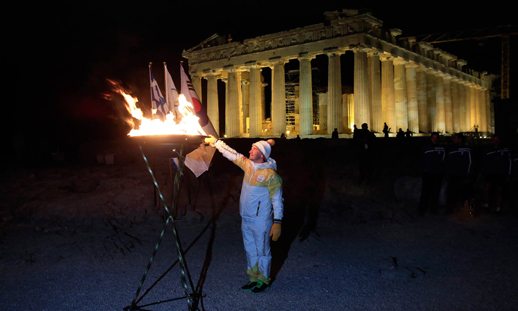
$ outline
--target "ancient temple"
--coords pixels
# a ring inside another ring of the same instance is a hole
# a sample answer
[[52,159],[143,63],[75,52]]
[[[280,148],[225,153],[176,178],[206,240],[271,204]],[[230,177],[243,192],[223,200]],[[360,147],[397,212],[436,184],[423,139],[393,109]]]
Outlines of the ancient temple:
[[[493,76],[467,69],[466,62],[425,42],[418,42],[412,37],[401,38],[401,29],[384,29],[380,20],[367,13],[360,13],[355,10],[344,10],[340,12],[325,12],[325,23],[317,24],[253,38],[238,42],[230,42],[217,45],[201,45],[183,52],[189,63],[189,71],[194,86],[198,93],[206,92],[208,114],[214,125],[219,123],[218,93],[217,80],[225,81],[225,136],[230,137],[242,137],[279,136],[283,133],[305,137],[320,134],[330,134],[336,128],[339,133],[349,133],[354,124],[368,123],[371,130],[381,132],[385,121],[395,133],[399,128],[417,133],[428,133],[436,131],[444,134],[473,131],[476,127],[479,132],[493,132],[490,91]],[[328,59],[326,92],[315,95],[312,80],[312,60],[319,55],[326,55]],[[341,71],[341,55],[354,52],[354,86],[350,95],[342,90]],[[262,72],[263,68],[271,68],[271,91],[270,118],[265,119],[265,99]],[[286,81],[285,63],[295,59],[299,63],[297,84],[293,85]],[[202,78],[207,80],[206,87],[202,90]]]

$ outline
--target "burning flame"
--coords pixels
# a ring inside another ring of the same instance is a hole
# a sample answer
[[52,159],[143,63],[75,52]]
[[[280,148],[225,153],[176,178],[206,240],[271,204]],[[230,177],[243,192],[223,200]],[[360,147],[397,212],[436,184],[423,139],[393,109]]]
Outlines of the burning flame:
[[[188,102],[183,94],[180,94],[178,100],[178,107],[176,113],[176,117],[172,112],[168,112],[164,121],[157,118],[152,119],[144,117],[142,111],[137,106],[138,99],[124,92],[120,87],[115,90],[122,95],[125,100],[126,108],[133,118],[140,121],[140,125],[136,129],[133,120],[129,120],[127,121],[135,127],[127,134],[130,136],[157,135],[207,135],[198,122],[199,118],[195,115],[195,110],[192,104]],[[153,114],[157,112],[154,110]]]

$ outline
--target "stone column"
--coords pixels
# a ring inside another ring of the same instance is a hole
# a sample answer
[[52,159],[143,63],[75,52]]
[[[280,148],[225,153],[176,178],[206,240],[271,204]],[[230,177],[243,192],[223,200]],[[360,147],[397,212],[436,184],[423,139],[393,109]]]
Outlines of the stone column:
[[343,94],[342,97],[342,101],[344,104],[343,111],[344,127],[344,131],[347,130],[353,131],[354,129],[353,125],[354,123],[354,94]]
[[241,113],[240,111],[241,119],[241,133],[249,133],[249,129],[247,125],[249,118],[249,113],[250,91],[250,72],[245,69],[241,73],[241,80],[242,98]]
[[381,83],[382,91],[382,113],[384,122],[386,122],[389,128],[392,128],[391,132],[397,132],[396,123],[395,105],[394,92],[394,76],[393,57],[388,54],[384,54],[379,56],[382,63],[382,79]]
[[202,90],[201,79],[202,79],[201,75],[196,74],[192,74],[194,75],[191,75],[192,84],[195,91],[200,99],[200,102],[202,99]]
[[444,96],[445,118],[445,131],[450,134],[454,132],[453,127],[453,109],[452,105],[451,88],[451,76],[447,75],[446,74],[443,78],[443,88]]
[[418,66],[413,62],[410,62],[405,65],[406,70],[405,75],[406,79],[407,97],[408,126],[409,130],[414,133],[419,133],[419,114],[418,110],[417,89],[417,70]]
[[445,133],[445,114],[444,91],[444,86],[443,81],[444,73],[436,73],[435,77],[436,101],[437,128],[438,133]]
[[[344,52],[337,49],[327,50],[326,53],[329,57],[328,74],[328,96],[327,100],[328,106],[328,112],[327,133],[331,134],[336,127],[339,133],[343,133],[342,118],[342,108],[341,69],[340,56]],[[356,67],[355,69],[355,76],[356,74]]]
[[240,113],[241,89],[241,72],[236,68],[232,66],[225,67],[225,69],[228,73],[228,94],[227,92],[228,102],[226,112],[227,112],[226,119],[226,130],[225,130],[227,137],[240,137],[241,131],[240,120],[241,118]]
[[218,135],[220,135],[219,122],[219,108],[218,91],[217,84],[218,76],[215,74],[209,74],[206,76],[207,80],[207,114],[216,131]]
[[285,70],[284,65],[287,60],[277,57],[270,59],[272,66],[272,121],[273,135],[279,138],[282,133],[286,133],[286,118],[285,75]]
[[375,51],[370,51],[368,54],[369,82],[369,87],[370,109],[371,118],[369,126],[370,129],[375,132],[381,133],[383,129],[383,123],[384,121],[382,112],[381,81],[381,68],[379,52]]
[[[354,56],[354,106],[354,121],[358,128],[361,128],[361,124],[370,122],[369,86],[368,69],[368,63],[367,50],[362,48],[353,48]],[[340,93],[340,99],[341,97],[341,91]]]
[[398,130],[401,128],[404,132],[408,127],[407,99],[406,97],[405,68],[406,61],[399,57],[394,60],[394,79],[395,99],[396,121],[396,129]]
[[427,95],[426,72],[426,68],[423,66],[419,66],[416,70],[417,80],[416,87],[417,91],[418,113],[419,128],[419,132],[425,133],[429,131],[428,118],[427,113],[428,115],[427,104]]
[[327,113],[328,115],[328,93],[320,93],[319,96],[319,131],[323,132],[327,132],[328,128],[327,124],[328,120]]
[[487,127],[488,132],[494,133],[494,129],[493,126],[494,126],[493,122],[493,118],[491,114],[491,97],[490,90],[488,89],[486,89],[484,93],[484,100],[486,109]]
[[470,102],[471,102],[470,98],[471,96],[469,82],[465,82],[463,86],[464,88],[464,92],[465,112],[465,121],[466,131],[470,131],[472,129],[473,125],[471,121],[471,106]]
[[469,129],[468,128],[466,121],[466,91],[464,88],[464,81],[460,79],[457,83],[457,95],[459,98],[459,122],[460,132],[465,132]]
[[476,118],[477,113],[476,102],[475,89],[475,85],[476,84],[472,83],[469,85],[470,99],[470,124],[471,126],[469,127],[475,127],[473,126],[478,125],[477,122],[477,116]]
[[480,86],[477,86],[478,109],[478,117],[479,131],[482,132],[487,132],[487,123],[486,110],[484,89]]
[[452,110],[452,122],[453,132],[458,134],[461,130],[460,123],[460,108],[459,97],[458,88],[459,90],[458,83],[458,79],[456,78],[452,78],[450,82]]
[[312,85],[312,81],[311,60],[316,57],[307,53],[299,54],[299,63],[300,61],[299,70],[299,135],[311,135],[313,132],[313,106]]
[[260,67],[254,62],[245,64],[250,68],[250,72],[249,105],[249,137],[258,137],[262,135],[262,122],[264,117],[261,105],[262,103],[261,71]]
[[433,69],[429,69],[426,73],[427,97],[427,103],[428,115],[427,113],[428,121],[428,125],[429,127],[428,132],[437,132],[437,110],[436,103],[435,72]]

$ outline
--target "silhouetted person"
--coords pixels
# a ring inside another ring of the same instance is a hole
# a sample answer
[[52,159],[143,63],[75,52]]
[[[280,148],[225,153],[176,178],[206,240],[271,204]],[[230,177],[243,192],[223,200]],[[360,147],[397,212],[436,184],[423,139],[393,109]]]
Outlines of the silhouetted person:
[[397,133],[396,138],[399,140],[401,140],[405,138],[405,132],[400,128],[398,132]]
[[443,161],[445,157],[445,150],[443,146],[438,145],[439,134],[437,132],[433,132],[430,137],[430,141],[421,148],[422,187],[421,194],[418,210],[419,215],[424,215],[428,210],[433,213],[437,213],[438,209],[438,203],[439,193],[443,176]]
[[413,136],[413,132],[412,132],[407,128],[406,132],[405,133],[405,137],[408,138],[412,137]]
[[338,139],[339,137],[338,133],[337,128],[335,128],[332,133],[332,139]]
[[473,193],[472,175],[473,170],[472,153],[470,148],[464,144],[464,137],[462,133],[457,133],[452,136],[452,140],[453,144],[448,148],[447,154],[445,160],[445,173],[448,183],[448,197],[446,211],[447,214],[453,213],[459,206],[459,200],[464,206],[469,206]]
[[285,133],[281,133],[280,138],[283,139],[287,139],[286,134]]
[[498,213],[501,212],[502,204],[502,196],[504,187],[511,174],[511,165],[512,161],[509,149],[502,144],[501,137],[495,133],[492,138],[492,145],[484,151],[483,161],[484,189],[484,201],[483,208],[488,209],[490,208],[490,195],[494,190],[496,197],[494,210]]
[[387,124],[386,123],[385,121],[384,124],[383,130],[382,132],[384,133],[384,137],[386,138],[390,137],[389,136],[390,129],[389,129]]
[[353,139],[359,138],[358,137],[357,133],[358,135],[359,130],[356,125],[355,123],[353,126]]
[[360,175],[359,182],[360,186],[363,182],[370,183],[372,175],[373,157],[374,157],[373,150],[373,144],[375,137],[373,133],[369,131],[367,123],[362,123],[362,129],[358,131],[357,138],[358,142],[359,154],[359,167]]

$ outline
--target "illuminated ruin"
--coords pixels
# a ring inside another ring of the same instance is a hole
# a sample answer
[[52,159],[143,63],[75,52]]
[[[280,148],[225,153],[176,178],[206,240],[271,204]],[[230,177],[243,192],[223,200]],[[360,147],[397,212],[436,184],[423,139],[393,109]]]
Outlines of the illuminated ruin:
[[[490,106],[490,89],[493,76],[466,69],[466,62],[425,42],[419,42],[411,38],[398,38],[402,32],[397,29],[385,30],[381,22],[369,13],[360,13],[354,9],[340,12],[325,12],[326,22],[244,40],[243,42],[229,42],[217,45],[206,42],[183,52],[183,56],[189,60],[189,69],[195,89],[201,94],[202,78],[207,80],[206,94],[208,114],[214,125],[219,123],[217,79],[223,80],[226,84],[225,121],[225,136],[230,137],[255,137],[273,135],[278,137],[283,133],[305,137],[321,134],[331,134],[336,127],[341,134],[350,133],[353,124],[367,123],[372,131],[381,133],[385,121],[395,133],[399,128],[417,133],[428,133],[435,131],[442,133],[469,132],[476,127],[479,132],[493,132],[493,119]],[[312,86],[312,70],[311,61],[318,55],[328,55],[327,91],[316,96]],[[354,53],[354,87],[351,94],[343,94],[341,76],[341,54]],[[262,68],[271,68],[271,120],[265,120],[265,88],[261,74]],[[285,63],[294,59],[299,61],[298,80],[295,86],[286,81]]]

